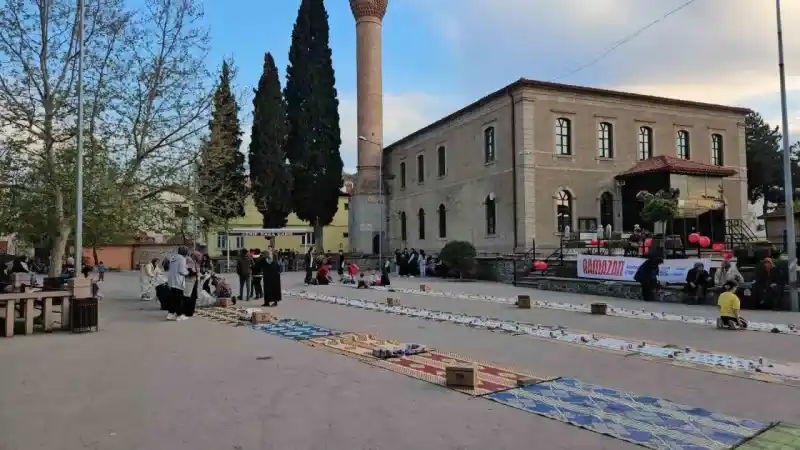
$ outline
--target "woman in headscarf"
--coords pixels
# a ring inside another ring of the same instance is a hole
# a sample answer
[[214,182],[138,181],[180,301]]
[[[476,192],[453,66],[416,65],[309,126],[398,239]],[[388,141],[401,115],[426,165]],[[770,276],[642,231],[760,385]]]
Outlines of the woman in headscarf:
[[280,266],[274,253],[274,249],[270,246],[267,250],[266,254],[263,259],[263,271],[264,299],[263,306],[276,306],[281,300],[281,273]]
[[185,279],[184,299],[182,315],[186,317],[193,317],[195,311],[198,295],[198,279],[202,264],[202,255],[200,252],[194,251],[187,260],[187,268],[188,274]]
[[155,290],[160,270],[159,265],[159,259],[156,258],[148,262],[144,262],[140,264],[140,281],[141,295],[140,299],[143,301],[150,301]]
[[309,248],[305,256],[305,277],[304,281],[307,285],[312,283],[314,264],[315,261],[313,251],[313,247],[309,247]]

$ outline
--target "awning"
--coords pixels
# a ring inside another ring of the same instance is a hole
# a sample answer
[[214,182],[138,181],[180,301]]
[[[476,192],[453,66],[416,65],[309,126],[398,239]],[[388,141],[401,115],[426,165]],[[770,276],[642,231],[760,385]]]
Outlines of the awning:
[[725,205],[723,201],[716,199],[678,199],[678,218],[692,217],[696,217],[704,213],[711,211],[724,209]]

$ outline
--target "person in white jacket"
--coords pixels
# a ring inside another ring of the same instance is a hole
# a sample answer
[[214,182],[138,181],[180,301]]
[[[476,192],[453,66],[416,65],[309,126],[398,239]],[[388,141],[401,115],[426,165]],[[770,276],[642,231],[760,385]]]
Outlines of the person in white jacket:
[[175,321],[176,320],[185,320],[184,309],[184,289],[186,286],[186,278],[189,273],[187,264],[188,248],[181,245],[176,254],[170,255],[167,273],[167,283],[170,290],[167,320]]
[[722,262],[721,268],[716,271],[714,278],[714,286],[723,286],[726,282],[731,281],[741,284],[744,283],[744,278],[735,266],[730,261],[726,260]]
[[149,262],[144,262],[140,264],[140,277],[141,299],[143,301],[150,301],[155,295],[155,288],[158,283],[159,276],[161,272],[158,259],[154,259]]

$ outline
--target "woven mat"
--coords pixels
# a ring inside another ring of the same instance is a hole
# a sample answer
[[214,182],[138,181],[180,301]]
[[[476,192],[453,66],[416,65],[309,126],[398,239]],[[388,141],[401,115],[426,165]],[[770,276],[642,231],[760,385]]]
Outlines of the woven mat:
[[779,424],[767,430],[741,445],[735,448],[739,450],[800,450],[800,427],[787,424]]
[[766,428],[770,424],[719,414],[704,409],[674,403],[660,398],[645,396],[582,382],[571,378],[560,378],[556,380],[490,394],[486,398],[512,407],[656,450],[697,449],[730,449]]
[[473,396],[480,396],[517,387],[518,380],[528,380],[532,383],[542,382],[552,378],[541,377],[533,374],[487,362],[476,361],[456,354],[447,352],[432,351],[423,354],[383,360],[377,359],[368,363],[379,367],[442,386],[446,386],[445,374],[447,366],[471,366],[476,368],[478,383],[474,389],[450,387],[449,388]]
[[377,359],[372,355],[372,351],[380,346],[389,345],[401,345],[399,341],[380,338],[374,334],[364,333],[348,333],[343,335],[310,339],[303,342],[309,345],[322,348],[330,351],[359,359],[365,358],[372,359]]

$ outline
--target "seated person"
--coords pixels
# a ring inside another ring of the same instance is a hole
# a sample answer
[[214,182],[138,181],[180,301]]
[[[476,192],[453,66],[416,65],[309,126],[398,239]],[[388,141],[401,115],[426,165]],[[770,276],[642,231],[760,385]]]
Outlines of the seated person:
[[365,275],[366,274],[362,273],[359,276],[359,278],[357,286],[358,289],[365,289],[369,288],[370,284],[369,284],[368,280],[365,279]]
[[375,270],[371,270],[370,273],[368,281],[370,286],[380,286],[381,282],[380,278]]
[[709,274],[705,269],[703,263],[698,262],[694,264],[694,267],[688,271],[686,279],[685,291],[691,300],[696,304],[701,304],[705,297],[709,282]]
[[346,270],[346,275],[349,280],[349,283],[355,284],[356,282],[356,275],[358,274],[359,268],[355,263],[351,263],[347,265]]
[[728,281],[733,281],[740,285],[745,281],[738,269],[728,260],[723,261],[719,270],[717,270],[714,276],[714,285],[721,287]]
[[736,293],[738,285],[732,281],[728,281],[723,285],[724,291],[719,297],[718,304],[720,308],[720,317],[717,321],[717,327],[720,328],[726,327],[734,330],[747,328],[747,323],[740,315],[740,311],[741,307],[740,300]]
[[318,285],[326,285],[330,284],[331,280],[329,275],[330,271],[330,265],[326,263],[320,266],[317,273],[316,280]]

